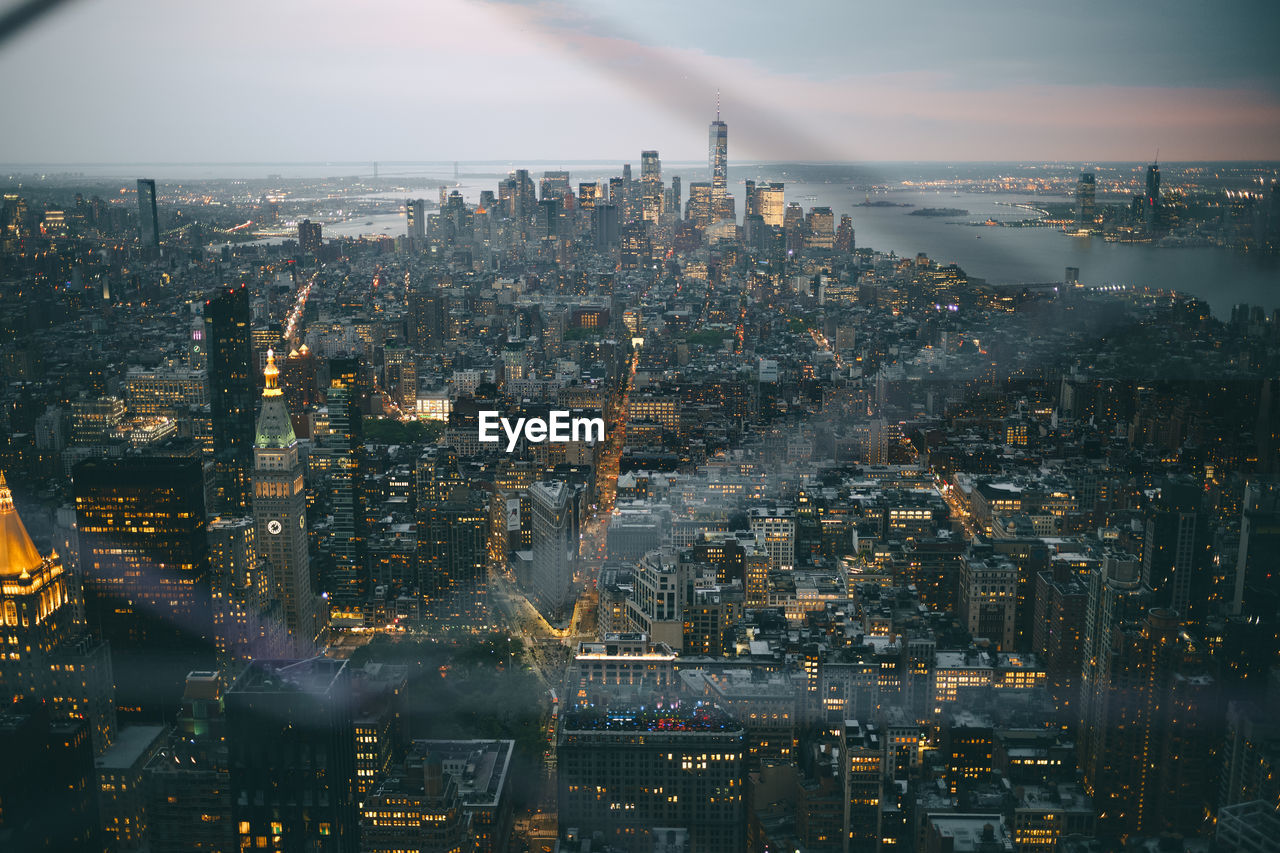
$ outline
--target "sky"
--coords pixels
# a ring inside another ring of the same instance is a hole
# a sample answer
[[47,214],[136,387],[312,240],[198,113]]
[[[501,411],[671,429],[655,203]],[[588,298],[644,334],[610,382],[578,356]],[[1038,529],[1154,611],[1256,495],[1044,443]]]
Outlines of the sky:
[[1146,161],[1159,151],[1160,160],[1280,159],[1280,5],[1269,0],[1078,0],[1066,4],[1041,0],[900,0],[896,2],[709,0],[341,0],[70,0],[0,46],[0,162],[15,164],[491,160],[623,160],[655,147],[667,161],[704,160],[718,89],[733,161]]

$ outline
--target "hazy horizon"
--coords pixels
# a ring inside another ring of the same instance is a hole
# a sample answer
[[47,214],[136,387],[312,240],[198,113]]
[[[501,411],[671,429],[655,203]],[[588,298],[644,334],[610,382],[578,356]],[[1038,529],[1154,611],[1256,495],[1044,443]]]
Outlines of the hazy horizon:
[[781,14],[773,3],[689,4],[658,0],[640,8],[625,2],[444,0],[427,5],[398,0],[366,6],[324,0],[182,4],[152,0],[121,0],[115,3],[68,2],[0,47],[0,75],[30,84],[6,86],[0,104],[11,130],[0,158],[13,163],[288,162],[417,162],[413,154],[427,148],[444,160],[505,161],[514,136],[528,152],[528,161],[588,161],[583,152],[658,149],[673,161],[702,159],[717,100],[730,129],[729,154],[733,162],[1143,162],[1160,150],[1164,162],[1249,162],[1280,157],[1280,70],[1271,53],[1280,14],[1273,4],[1252,0],[1215,8],[1187,0],[1119,5],[1091,0],[1065,7],[1002,3],[867,6],[799,0]]

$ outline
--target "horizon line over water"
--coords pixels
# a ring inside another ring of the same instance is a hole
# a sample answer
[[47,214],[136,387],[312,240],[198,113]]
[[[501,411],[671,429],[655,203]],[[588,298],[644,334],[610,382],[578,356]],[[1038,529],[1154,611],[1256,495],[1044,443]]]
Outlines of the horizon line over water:
[[[0,162],[0,179],[66,177],[113,179],[146,177],[164,180],[223,180],[372,178],[376,166],[378,179],[435,177],[414,171],[406,172],[404,167],[420,167],[429,171],[447,171],[450,177],[454,167],[508,168],[537,167],[552,171],[574,166],[620,168],[625,163],[638,163],[639,149],[629,155],[611,158],[515,158],[472,160],[375,160],[263,161]],[[822,160],[729,160],[730,169],[795,167],[808,169],[826,167],[875,171],[910,169],[942,170],[999,167],[1036,171],[1043,169],[1068,172],[1084,168],[1142,169],[1152,161],[1144,159],[1122,160]],[[1272,173],[1272,178],[1280,178],[1280,159],[1270,160],[1196,160],[1164,161],[1160,164],[1169,169],[1217,166],[1231,168],[1251,167]],[[664,167],[706,166],[706,159],[662,159]],[[793,183],[806,182],[794,176],[788,176]]]

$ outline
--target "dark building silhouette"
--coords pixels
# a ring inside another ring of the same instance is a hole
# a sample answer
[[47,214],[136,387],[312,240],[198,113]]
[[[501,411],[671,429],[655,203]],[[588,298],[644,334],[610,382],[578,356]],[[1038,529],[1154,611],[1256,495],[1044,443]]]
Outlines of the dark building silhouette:
[[150,179],[137,179],[137,192],[140,240],[143,248],[158,248],[160,243],[155,181]]
[[1092,230],[1095,224],[1096,210],[1096,181],[1094,173],[1083,172],[1080,177],[1077,185],[1076,198],[1076,223],[1079,230]]
[[213,660],[212,630],[203,480],[198,460],[133,457],[122,459],[88,459],[73,469],[74,493],[88,628],[111,644],[120,707],[130,716],[156,720],[178,701],[187,671],[209,668]]
[[184,853],[191,850],[214,851],[235,849],[235,826],[232,820],[230,787],[225,740],[223,704],[219,673],[206,671],[189,673],[176,724],[168,733],[165,742],[145,766],[144,775],[148,841],[152,853]]
[[320,850],[354,853],[359,847],[355,784],[355,749],[348,674],[346,661],[318,658],[294,661],[254,661],[237,680],[224,697],[233,819],[236,826],[237,844],[241,849]]
[[254,432],[255,386],[248,288],[242,285],[235,288],[227,288],[205,304],[205,331],[218,505],[219,512],[239,516],[250,513],[250,478]]
[[25,702],[0,709],[0,825],[0,849],[14,851],[102,849],[98,825],[97,790],[92,743],[88,725],[82,720],[51,721],[45,707],[36,702]]

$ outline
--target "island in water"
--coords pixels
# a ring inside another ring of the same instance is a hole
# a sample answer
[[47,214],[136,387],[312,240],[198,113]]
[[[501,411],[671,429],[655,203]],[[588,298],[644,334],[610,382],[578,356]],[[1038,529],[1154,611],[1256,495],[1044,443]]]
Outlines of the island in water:
[[908,215],[918,216],[941,217],[964,216],[969,214],[968,210],[956,208],[919,208],[921,209],[911,211]]

